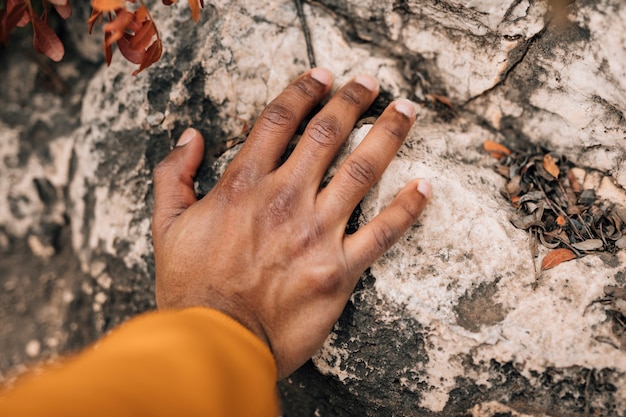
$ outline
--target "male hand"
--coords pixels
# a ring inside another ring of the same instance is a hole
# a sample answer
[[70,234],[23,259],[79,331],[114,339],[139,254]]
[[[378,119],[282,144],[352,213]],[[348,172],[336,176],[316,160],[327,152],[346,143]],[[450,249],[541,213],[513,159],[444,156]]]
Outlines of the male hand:
[[210,193],[198,202],[193,187],[193,178],[202,160],[204,145],[201,135],[195,129],[186,129],[174,150],[156,167],[154,174],[155,205],[152,228],[156,263],[156,299],[159,308],[210,307],[226,313],[244,325],[266,343],[274,354],[280,378],[287,377],[318,350],[340,315],[362,272],[389,248],[417,218],[424,208],[431,193],[430,184],[423,180],[413,180],[403,188],[389,206],[370,222],[351,235],[345,235],[346,225],[354,208],[379,178],[401,145],[415,119],[414,104],[405,100],[396,100],[384,111],[361,144],[346,160],[326,187],[320,188],[323,176],[360,115],[370,106],[379,92],[376,79],[360,75],[342,87],[310,122],[292,154],[281,164],[281,159],[300,122],[330,91],[333,77],[326,69],[316,68],[298,77],[263,111],[242,148]]

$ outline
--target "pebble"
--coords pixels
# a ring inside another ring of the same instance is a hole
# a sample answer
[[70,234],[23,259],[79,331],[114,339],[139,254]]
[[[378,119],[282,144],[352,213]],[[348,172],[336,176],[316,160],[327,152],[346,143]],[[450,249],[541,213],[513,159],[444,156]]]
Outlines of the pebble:
[[37,357],[39,354],[41,350],[41,343],[37,340],[34,339],[29,341],[26,345],[25,350],[26,354],[30,357]]

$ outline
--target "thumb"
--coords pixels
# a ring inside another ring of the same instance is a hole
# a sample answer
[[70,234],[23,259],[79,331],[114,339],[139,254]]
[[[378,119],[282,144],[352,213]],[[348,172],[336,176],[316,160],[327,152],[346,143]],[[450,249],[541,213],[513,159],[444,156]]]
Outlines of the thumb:
[[154,208],[152,226],[153,239],[158,239],[160,235],[166,231],[174,220],[187,208],[197,201],[193,183],[194,177],[204,155],[204,142],[199,131],[189,127],[181,135],[175,147],[164,160],[159,163],[153,172],[154,186]]

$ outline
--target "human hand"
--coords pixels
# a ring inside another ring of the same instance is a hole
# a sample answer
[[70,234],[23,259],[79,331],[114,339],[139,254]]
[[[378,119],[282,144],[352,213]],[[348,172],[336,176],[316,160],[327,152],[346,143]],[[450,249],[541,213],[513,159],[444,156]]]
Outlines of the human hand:
[[242,148],[213,189],[198,202],[193,187],[193,178],[202,160],[204,143],[198,131],[189,128],[183,133],[175,148],[156,168],[154,174],[155,205],[152,228],[156,263],[156,300],[159,308],[210,307],[226,313],[244,325],[266,343],[274,354],[280,378],[287,377],[318,350],[340,315],[362,272],[389,248],[417,218],[424,208],[431,193],[430,184],[422,179],[409,182],[379,215],[352,235],[345,235],[346,224],[356,205],[379,178],[401,145],[415,119],[414,104],[405,100],[396,100],[384,111],[361,144],[346,160],[326,187],[320,188],[323,176],[360,115],[370,106],[378,93],[378,83],[369,76],[360,76],[342,86],[309,123],[294,151],[283,164],[281,159],[300,122],[330,91],[333,77],[326,69],[316,68],[298,77],[263,111]]

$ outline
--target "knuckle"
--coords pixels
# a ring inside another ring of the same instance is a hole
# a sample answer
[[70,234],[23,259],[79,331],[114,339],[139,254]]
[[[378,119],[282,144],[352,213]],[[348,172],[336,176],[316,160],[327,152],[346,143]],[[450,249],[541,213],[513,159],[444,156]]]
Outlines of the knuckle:
[[376,171],[374,166],[368,159],[354,155],[346,161],[346,173],[354,182],[361,186],[369,186],[375,182],[376,178]]
[[304,77],[306,78],[301,78],[292,83],[288,88],[288,90],[294,90],[299,96],[303,96],[310,99],[316,99],[318,95],[319,85],[313,81],[311,77]]
[[231,203],[238,201],[239,197],[245,193],[248,192],[253,182],[254,174],[253,170],[248,168],[240,168],[236,169],[227,169],[221,178],[217,188],[221,199]]
[[312,278],[312,282],[311,284],[313,292],[320,295],[332,295],[337,293],[341,289],[343,280],[341,276],[338,271],[333,272],[322,275],[317,275]]
[[344,101],[353,106],[360,107],[364,104],[366,96],[364,93],[365,88],[360,86],[356,84],[351,84],[344,88],[338,93],[340,98]]
[[298,191],[296,187],[290,186],[282,186],[270,199],[267,205],[268,215],[268,220],[273,224],[280,224],[290,217],[295,207],[298,195]]
[[294,123],[296,117],[293,111],[287,107],[281,104],[273,102],[268,105],[261,115],[261,121],[269,126],[280,127],[284,127],[289,126]]
[[373,234],[374,240],[377,250],[377,252],[382,253],[388,249],[394,244],[396,239],[395,234],[392,228],[386,223],[381,223],[377,227],[373,229]]
[[418,218],[419,214],[419,207],[416,203],[412,204],[406,201],[401,201],[397,204],[406,220],[406,223],[412,223]]
[[340,133],[340,125],[338,119],[333,116],[321,116],[314,119],[307,128],[307,135],[318,144],[324,147],[330,147],[337,143]]
[[395,123],[391,123],[387,122],[382,125],[383,132],[386,136],[394,140],[394,141],[398,141],[402,142],[406,135],[406,130],[403,124]]
[[176,168],[176,163],[170,158],[166,158],[156,165],[153,171],[153,181],[157,186],[168,181],[173,177],[172,173]]

